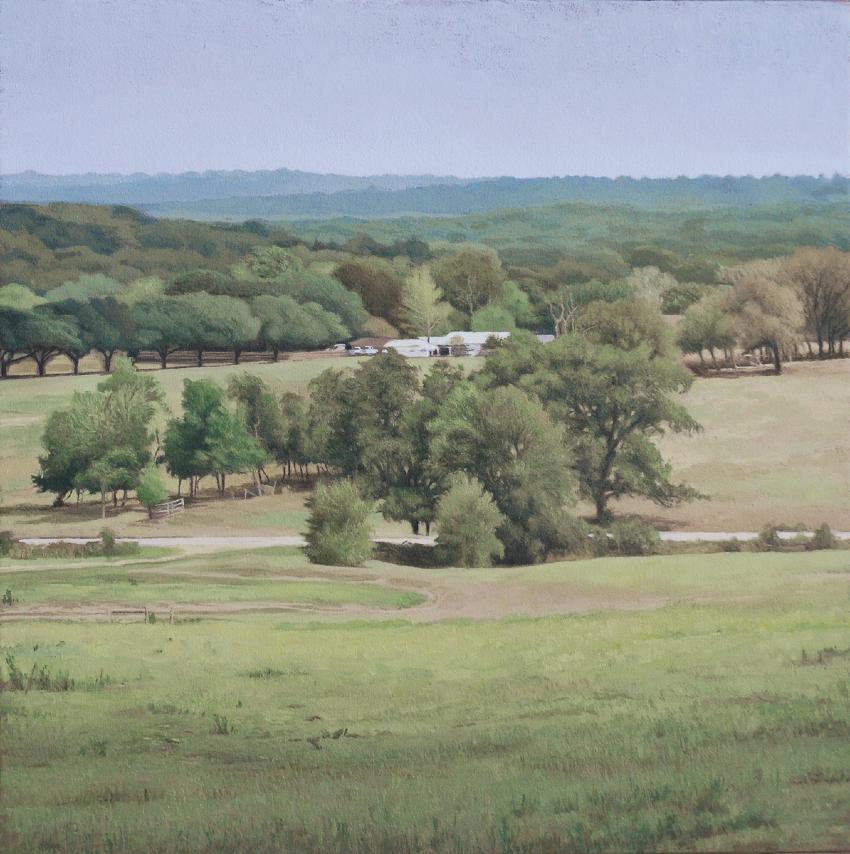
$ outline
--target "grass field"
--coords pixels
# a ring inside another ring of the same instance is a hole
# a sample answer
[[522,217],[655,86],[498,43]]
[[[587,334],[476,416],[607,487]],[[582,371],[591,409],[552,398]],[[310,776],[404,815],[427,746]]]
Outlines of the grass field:
[[[46,687],[63,682],[70,690],[5,691],[0,698],[3,714],[5,849],[12,851],[573,851],[837,848],[850,839],[850,628],[850,556],[846,551],[793,554],[730,554],[581,561],[505,570],[427,571],[376,563],[357,570],[311,568],[289,550],[181,558],[148,567],[152,575],[136,588],[158,597],[160,572],[184,573],[202,600],[211,576],[235,576],[262,585],[279,573],[281,596],[312,572],[332,587],[421,590],[427,602],[396,612],[374,603],[356,619],[329,613],[238,614],[157,624],[33,620],[3,624],[3,651],[24,674],[47,667]],[[73,592],[51,568],[27,590]],[[109,588],[117,569],[89,567],[81,576]],[[143,575],[144,566],[119,572]]]
[[[673,463],[674,475],[691,483],[711,498],[677,508],[662,510],[645,501],[625,500],[614,506],[621,512],[640,512],[665,527],[695,530],[756,530],[769,522],[814,526],[826,520],[835,529],[850,530],[850,360],[790,364],[782,376],[698,379],[684,401],[705,429],[699,436],[666,436],[660,445]],[[3,504],[0,508],[0,527],[33,534],[96,534],[103,526],[96,501],[79,509],[50,509],[50,497],[36,494],[28,480],[36,468],[41,429],[48,413],[67,404],[73,391],[93,389],[101,377],[52,377],[6,381],[0,387],[0,480]],[[200,501],[179,518],[155,526],[148,522],[146,513],[135,505],[109,518],[108,525],[120,533],[140,535],[171,533],[178,535],[220,533],[223,527],[260,534],[295,533],[304,529],[306,492],[297,485],[279,495],[237,502],[213,499]],[[329,357],[249,366],[156,371],[172,408],[178,410],[183,378],[211,377],[224,384],[229,376],[242,369],[255,372],[279,387],[303,392],[311,379],[327,367],[352,367],[359,359]],[[376,516],[377,531],[386,535],[406,533],[405,525],[388,524]],[[481,362],[464,360],[471,367]]]

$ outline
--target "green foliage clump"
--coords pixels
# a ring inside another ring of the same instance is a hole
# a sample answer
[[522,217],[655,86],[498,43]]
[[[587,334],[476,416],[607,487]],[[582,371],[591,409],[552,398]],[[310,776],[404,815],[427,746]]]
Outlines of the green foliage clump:
[[443,547],[449,563],[468,567],[479,566],[489,566],[493,558],[501,558],[505,548],[495,533],[506,521],[490,495],[477,479],[461,474],[453,477],[449,488],[437,504],[436,519],[439,529],[438,544]]
[[769,524],[762,528],[755,542],[755,548],[759,551],[778,551],[782,546],[782,540],[779,535],[779,530],[777,526]]
[[14,540],[11,531],[0,531],[0,556],[6,556],[10,554]]
[[836,547],[836,539],[830,527],[827,523],[822,523],[815,531],[813,537],[807,544],[808,550],[828,550]]
[[616,520],[606,529],[610,550],[619,555],[628,556],[650,555],[658,553],[661,545],[660,535],[654,527],[636,517]]
[[359,490],[352,480],[344,480],[329,485],[319,484],[308,504],[309,509],[306,553],[312,562],[321,564],[359,566],[372,555],[373,549],[371,521],[372,505],[362,497]]

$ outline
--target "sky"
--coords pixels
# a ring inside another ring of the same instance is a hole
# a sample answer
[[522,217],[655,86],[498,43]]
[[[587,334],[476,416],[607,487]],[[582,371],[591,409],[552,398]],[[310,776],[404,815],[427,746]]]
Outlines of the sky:
[[11,173],[31,169],[51,174],[287,168],[348,174],[425,173],[471,176],[774,174],[850,173],[850,4],[825,0],[794,2],[548,2],[544,0],[57,0],[2,0],[0,7],[0,172]]

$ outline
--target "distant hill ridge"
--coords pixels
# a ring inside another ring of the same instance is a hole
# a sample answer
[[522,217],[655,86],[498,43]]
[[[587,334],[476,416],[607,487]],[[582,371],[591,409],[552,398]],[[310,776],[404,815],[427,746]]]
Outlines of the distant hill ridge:
[[420,175],[394,175],[352,176],[314,173],[287,169],[246,171],[239,170],[149,174],[135,173],[127,175],[91,173],[75,175],[48,175],[30,171],[0,176],[0,197],[6,201],[48,202],[53,201],[104,204],[156,204],[254,196],[333,193],[371,188],[392,191],[433,184],[449,185],[466,183],[465,179],[448,176]]
[[712,208],[795,203],[839,202],[850,199],[850,179],[846,176],[702,176],[694,178],[611,178],[576,176],[517,179],[512,177],[464,179],[449,176],[411,175],[350,176],[326,175],[282,169],[273,171],[184,173],[179,175],[106,175],[46,176],[28,172],[2,177],[0,197],[7,201],[49,202],[54,201],[134,205],[155,216],[213,220],[280,219],[341,217],[393,217],[407,214],[456,215],[487,212],[498,209],[581,202],[599,205],[629,205],[654,208]]

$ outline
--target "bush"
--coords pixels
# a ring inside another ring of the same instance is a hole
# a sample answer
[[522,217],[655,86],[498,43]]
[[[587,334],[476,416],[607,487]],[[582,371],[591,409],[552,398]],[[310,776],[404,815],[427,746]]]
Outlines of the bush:
[[331,565],[360,565],[373,554],[373,546],[370,519],[373,507],[371,503],[364,500],[353,481],[341,481],[328,486],[321,483],[308,503],[309,509],[306,554],[312,562]]
[[0,556],[8,556],[12,550],[13,540],[11,532],[7,531],[0,531]]
[[732,539],[722,542],[721,545],[722,551],[727,552],[738,552],[742,551],[742,544],[738,539],[733,537]]
[[608,544],[609,550],[624,556],[650,555],[658,553],[661,543],[660,535],[655,528],[639,519],[633,517],[614,521],[608,528]]
[[782,543],[778,529],[775,525],[768,524],[762,528],[754,545],[758,551],[775,551],[781,549]]
[[103,529],[99,535],[101,539],[102,553],[105,556],[110,557],[116,555],[116,538],[114,532],[109,529]]
[[823,522],[816,530],[812,538],[807,544],[808,550],[826,550],[836,548],[836,540],[828,524]]
[[505,521],[505,517],[498,509],[490,493],[486,491],[479,481],[464,474],[454,475],[449,489],[438,503],[436,515],[439,530],[438,543],[444,547],[448,562],[466,567],[490,565],[493,558],[501,558],[504,553],[504,546],[496,535],[496,531]]

